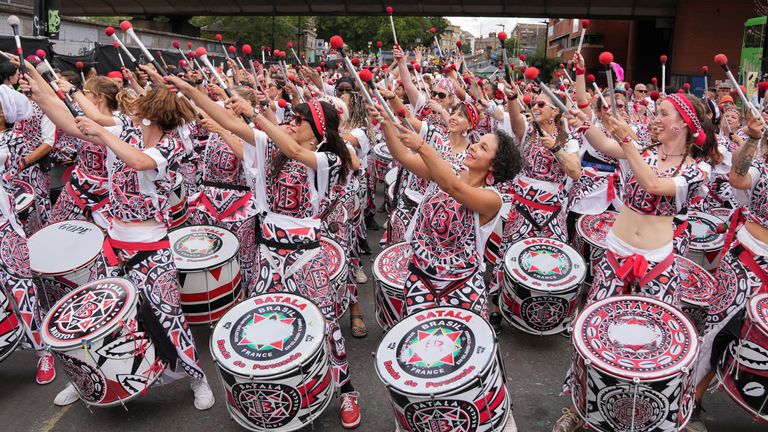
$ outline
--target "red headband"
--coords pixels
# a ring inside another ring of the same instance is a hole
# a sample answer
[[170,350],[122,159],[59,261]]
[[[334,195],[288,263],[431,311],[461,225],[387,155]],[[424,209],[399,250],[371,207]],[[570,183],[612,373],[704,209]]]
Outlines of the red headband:
[[471,130],[472,129],[476,128],[477,124],[479,120],[479,113],[476,107],[472,103],[468,102],[462,102],[465,107],[468,115],[468,119]]
[[326,122],[324,112],[322,106],[319,101],[313,99],[313,100],[306,101],[311,111],[316,132],[320,135],[317,137],[320,143],[325,142],[326,130]]
[[706,135],[702,128],[699,120],[696,114],[695,109],[690,101],[687,97],[677,94],[672,94],[665,99],[670,101],[676,109],[687,125],[695,140],[695,144],[699,147],[702,147],[706,141]]

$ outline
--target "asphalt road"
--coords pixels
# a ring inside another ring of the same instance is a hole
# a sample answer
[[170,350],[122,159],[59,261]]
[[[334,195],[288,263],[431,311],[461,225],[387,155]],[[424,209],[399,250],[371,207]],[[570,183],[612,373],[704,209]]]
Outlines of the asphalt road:
[[[58,379],[47,386],[35,385],[35,354],[29,351],[18,351],[0,364],[0,431],[79,432],[83,431],[138,432],[188,432],[243,431],[240,426],[229,418],[225,404],[224,394],[208,349],[209,327],[194,327],[193,333],[201,352],[202,363],[217,398],[215,407],[202,413],[193,407],[193,398],[187,379],[161,387],[150,389],[147,394],[129,403],[127,408],[89,409],[79,402],[64,408],[53,406],[53,398],[66,384],[66,377],[60,369]],[[513,394],[514,414],[520,432],[548,432],[568,401],[558,396],[569,361],[570,341],[560,336],[538,337],[525,334],[506,326],[500,338],[500,346],[506,367],[509,388]],[[370,280],[360,288],[361,302],[370,330],[369,336],[364,339],[351,338],[348,315],[340,321],[345,335],[354,384],[360,392],[363,422],[358,431],[393,431],[393,418],[384,387],[377,377],[372,356],[383,334],[374,320],[373,286],[370,272],[366,271]],[[711,432],[767,432],[768,425],[755,422],[722,391],[707,396],[705,418]],[[338,402],[334,401],[308,431],[342,431],[338,418]],[[370,233],[370,244],[374,247],[380,235],[380,231]]]

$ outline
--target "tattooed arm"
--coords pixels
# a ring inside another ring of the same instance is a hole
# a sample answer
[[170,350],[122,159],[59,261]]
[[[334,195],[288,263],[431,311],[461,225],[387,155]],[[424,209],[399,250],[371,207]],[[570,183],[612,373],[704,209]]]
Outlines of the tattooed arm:
[[[541,138],[542,145],[551,151],[552,151],[553,155],[557,160],[564,173],[574,180],[578,179],[581,175],[581,164],[579,158],[578,153],[567,153],[564,147],[556,146],[553,136],[546,135]],[[556,148],[557,151],[552,150]]]
[[758,146],[762,143],[765,138],[761,118],[753,117],[748,111],[747,116],[747,129],[749,138],[746,142],[742,144],[734,154],[730,172],[729,181],[732,187],[742,190],[749,190],[752,186],[752,177],[749,171],[750,167]]

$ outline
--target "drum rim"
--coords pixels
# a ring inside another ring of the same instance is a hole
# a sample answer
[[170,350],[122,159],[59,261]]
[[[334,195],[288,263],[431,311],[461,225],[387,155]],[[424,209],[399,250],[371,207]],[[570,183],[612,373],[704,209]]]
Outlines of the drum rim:
[[[309,298],[299,294],[284,292],[267,293],[249,297],[232,306],[226,313],[219,318],[211,332],[209,339],[209,345],[211,356],[216,365],[231,374],[253,380],[256,378],[262,379],[269,378],[278,378],[294,370],[299,367],[302,367],[311,362],[317,354],[317,352],[326,349],[327,329],[325,317],[318,305]],[[217,358],[214,342],[214,334],[226,315],[232,312],[238,306],[258,297],[269,296],[275,296],[278,295],[284,296],[288,295],[298,297],[314,306],[322,319],[322,325],[318,328],[322,328],[322,336],[318,338],[320,342],[317,345],[318,348],[293,367],[283,371],[267,375],[247,375],[237,371],[233,370]]]
[[[386,143],[382,142],[383,143],[378,143],[373,146],[374,158],[374,160],[377,159],[375,156],[384,156],[384,159],[389,159],[387,160],[392,161],[394,159],[390,152]],[[381,148],[385,148],[387,149],[386,153],[383,153],[379,151],[376,150]]]
[[18,337],[16,339],[12,344],[8,345],[10,347],[5,355],[0,355],[0,363],[12,355],[12,353],[16,351],[21,342],[24,337],[23,321],[17,314],[13,307],[11,305],[7,295],[3,293],[8,303],[9,309],[10,314],[15,316],[17,320],[16,332],[18,333]]
[[[423,395],[426,393],[413,393],[401,389],[399,383],[384,379],[380,369],[379,355],[381,347],[386,346],[385,341],[395,328],[402,325],[420,313],[425,313],[435,309],[448,310],[452,310],[464,313],[469,313],[478,317],[478,325],[487,327],[487,334],[491,335],[493,349],[488,357],[488,361],[479,370],[472,379],[469,379],[463,384],[446,389],[442,392],[435,391],[425,394],[432,395],[451,395],[473,383],[476,377],[486,373],[493,364],[498,362],[499,342],[489,323],[480,315],[470,310],[451,306],[437,306],[422,310],[402,318],[392,326],[384,335],[380,341],[374,354],[374,363],[376,371],[380,379],[388,389],[397,389],[399,393],[410,395]],[[399,344],[407,333],[404,331],[400,338],[393,342]],[[451,379],[451,376],[462,372],[457,371],[452,374],[441,377],[443,379]],[[415,328],[418,323],[414,322],[408,330]],[[440,319],[451,320],[455,320],[455,318],[443,317]],[[477,334],[486,334],[486,332],[475,332],[477,339]],[[460,378],[451,383],[462,382]],[[422,378],[412,377],[412,379],[417,379],[424,381]],[[398,371],[407,374],[403,370]],[[393,358],[397,359],[397,354]]]
[[342,276],[343,271],[347,265],[348,259],[344,250],[339,243],[332,239],[326,236],[321,236],[320,242],[322,247],[324,241],[328,243],[335,249],[339,252],[341,252],[341,260],[340,264],[338,268],[332,275],[330,273],[328,276],[330,281],[333,281]]
[[[694,266],[699,269],[701,273],[709,277],[716,285],[717,281],[712,274],[705,269],[700,265],[688,258],[680,255],[675,255],[675,260],[682,260],[687,261],[686,265],[687,264]],[[712,293],[708,300],[703,300],[699,301],[695,299],[691,299],[690,297],[683,297],[683,295],[680,296],[680,301],[687,301],[690,305],[695,306],[702,306],[708,309],[709,303],[714,294]],[[686,293],[690,291],[681,290],[680,293]]]
[[222,267],[230,263],[237,257],[242,246],[238,237],[230,230],[226,228],[212,225],[202,224],[193,224],[195,225],[177,226],[168,233],[171,246],[170,248],[173,256],[173,242],[170,238],[170,234],[183,229],[192,229],[196,227],[209,227],[226,231],[233,236],[233,237],[237,242],[237,246],[231,256],[222,262],[201,267],[195,268],[183,268],[178,265],[174,258],[174,264],[180,273],[188,273],[205,272]]
[[45,229],[60,224],[75,222],[89,224],[96,228],[95,231],[101,235],[102,239],[99,247],[94,256],[84,263],[72,269],[64,270],[57,272],[42,272],[32,267],[32,261],[30,257],[30,269],[32,273],[40,277],[61,276],[67,275],[83,269],[89,266],[98,258],[103,254],[103,243],[106,237],[102,228],[92,222],[88,221],[72,219],[65,220],[49,224],[41,228],[35,233],[28,238],[28,244],[31,239],[40,233]]
[[[585,234],[581,225],[581,221],[588,216],[596,216],[599,214],[584,214],[578,218],[576,222],[576,230],[578,235],[581,239],[589,244],[593,247],[604,249],[606,248],[606,244],[599,244],[587,236]],[[619,213],[611,210],[606,210],[598,215],[613,213],[614,215],[614,222]]]
[[385,279],[378,269],[380,261],[385,252],[398,246],[406,245],[412,251],[409,241],[402,241],[389,246],[382,250],[374,259],[372,265],[372,273],[375,279],[376,279],[387,285],[396,289],[400,288],[401,290],[404,286],[404,282],[403,285],[398,285],[392,284],[390,280]]
[[747,303],[747,317],[751,323],[752,323],[768,338],[768,322],[764,322],[760,320],[756,308],[759,301],[763,300],[768,301],[768,294],[764,293],[755,295],[750,298]]
[[[84,340],[96,340],[102,338],[105,334],[109,333],[119,326],[125,316],[133,310],[137,312],[137,308],[140,295],[136,286],[132,281],[126,278],[111,277],[109,278],[104,278],[89,282],[80,286],[66,294],[49,309],[41,324],[41,337],[45,345],[49,346],[56,351],[66,351],[81,346]],[[58,309],[65,301],[74,296],[74,294],[96,285],[105,283],[107,282],[124,284],[133,289],[128,289],[126,298],[122,313],[118,315],[109,323],[100,327],[86,337],[81,337],[70,342],[66,343],[59,343],[51,344],[47,337],[51,323],[52,312]]]
[[[704,243],[698,242],[692,237],[692,226],[691,228],[691,239],[689,249],[692,251],[703,253],[711,252],[722,248],[724,244],[726,235],[724,233],[720,233],[715,240]],[[689,224],[692,225],[691,218],[706,219],[706,217],[701,217],[701,214],[715,219],[721,223],[725,223],[722,218],[719,217],[706,212],[694,211],[689,211],[687,216],[689,221]],[[706,246],[701,246],[705,244]]]
[[[620,295],[597,301],[584,308],[574,320],[573,330],[571,336],[573,348],[577,356],[585,360],[590,360],[593,365],[600,364],[600,372],[618,378],[631,380],[638,377],[644,382],[652,382],[664,380],[682,373],[685,368],[692,373],[695,368],[700,348],[700,343],[697,330],[689,318],[681,311],[675,307],[653,298],[633,295]],[[648,372],[635,371],[629,372],[618,369],[614,366],[607,363],[602,359],[595,357],[587,347],[581,343],[582,325],[578,325],[581,317],[587,317],[590,313],[606,304],[617,301],[640,301],[649,302],[661,307],[678,316],[680,320],[689,330],[691,336],[690,341],[691,348],[685,357],[681,357],[674,368],[668,368],[662,371]]]
[[562,288],[543,291],[538,287],[529,287],[522,281],[516,279],[512,279],[516,284],[520,284],[533,291],[549,294],[560,294],[569,292],[574,290],[578,290],[587,276],[587,264],[585,259],[570,245],[564,242],[554,239],[543,237],[529,237],[512,244],[501,258],[503,262],[504,275],[502,282],[506,281],[508,277],[512,277],[508,271],[508,255],[511,260],[511,254],[514,250],[514,246],[525,241],[532,241],[545,240],[548,242],[556,242],[563,246],[562,250],[570,249],[573,253],[572,255],[580,258],[584,264],[580,271],[580,275],[570,284]]
[[[723,374],[721,365],[725,357],[729,352],[731,344],[730,343],[718,361],[715,370],[716,375],[719,382],[728,395],[730,399],[751,415],[755,419],[764,422],[768,422],[768,413],[764,416],[755,413],[753,408],[745,403],[738,394],[734,394],[730,388],[725,383],[725,374]],[[732,355],[731,357],[732,361],[735,361]],[[736,339],[732,343],[737,343]]]

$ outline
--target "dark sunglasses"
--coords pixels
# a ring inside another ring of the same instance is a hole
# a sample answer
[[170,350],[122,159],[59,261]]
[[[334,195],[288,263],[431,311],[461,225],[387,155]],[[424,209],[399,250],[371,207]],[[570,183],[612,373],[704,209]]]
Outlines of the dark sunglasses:
[[544,106],[549,106],[553,108],[555,107],[545,101],[536,101],[535,104],[539,109],[546,107]]
[[337,94],[353,93],[355,89],[351,88],[343,88],[339,87],[335,89]]
[[291,121],[296,127],[300,127],[301,126],[303,122],[307,121],[306,119],[298,115],[295,115],[291,120]]
[[645,89],[636,89],[635,92],[643,93],[647,93],[647,90]]
[[432,96],[433,98],[444,99],[448,97],[447,93],[439,92],[432,91]]

